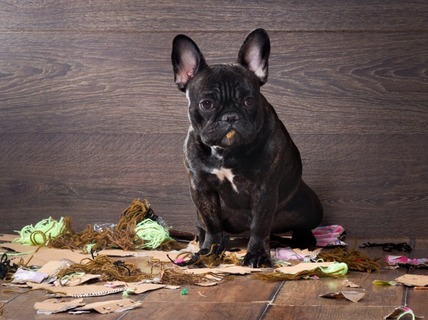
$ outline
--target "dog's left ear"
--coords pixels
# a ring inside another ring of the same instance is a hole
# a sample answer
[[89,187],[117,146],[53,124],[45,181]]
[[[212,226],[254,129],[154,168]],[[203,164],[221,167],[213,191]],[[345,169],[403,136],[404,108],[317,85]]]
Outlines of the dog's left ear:
[[261,29],[256,29],[249,34],[242,45],[238,55],[238,62],[243,66],[254,73],[260,81],[261,86],[262,85],[267,82],[268,74],[268,62],[270,51],[270,42],[268,34],[265,30],[260,28]]

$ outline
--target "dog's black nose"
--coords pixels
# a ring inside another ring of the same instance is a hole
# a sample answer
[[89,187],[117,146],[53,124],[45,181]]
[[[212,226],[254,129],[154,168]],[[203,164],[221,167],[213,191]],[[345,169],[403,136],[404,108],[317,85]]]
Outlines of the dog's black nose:
[[222,116],[221,120],[227,122],[234,122],[238,120],[239,120],[239,115],[237,113],[231,112],[229,113],[227,113],[223,115]]

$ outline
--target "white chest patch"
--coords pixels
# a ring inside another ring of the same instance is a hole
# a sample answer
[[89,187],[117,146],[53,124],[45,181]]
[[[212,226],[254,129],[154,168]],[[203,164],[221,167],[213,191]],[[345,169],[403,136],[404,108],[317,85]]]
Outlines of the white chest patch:
[[229,169],[221,167],[220,169],[214,169],[210,172],[215,175],[219,178],[220,181],[224,181],[224,179],[226,179],[231,183],[232,187],[237,194],[238,192],[238,190],[236,186],[233,181],[234,177],[234,176],[231,169]]

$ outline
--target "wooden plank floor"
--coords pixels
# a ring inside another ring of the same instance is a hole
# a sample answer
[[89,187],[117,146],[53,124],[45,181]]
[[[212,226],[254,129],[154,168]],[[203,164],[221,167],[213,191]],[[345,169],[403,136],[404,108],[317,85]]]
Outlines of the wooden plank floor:
[[304,163],[304,179],[319,195],[325,209],[324,224],[341,224],[354,237],[396,236],[426,237],[428,193],[428,95],[427,84],[428,56],[428,2],[421,0],[398,1],[376,0],[366,2],[335,0],[216,1],[202,0],[177,1],[123,0],[30,1],[8,0],[0,2],[0,218],[0,232],[9,232],[48,217],[72,216],[76,230],[82,230],[88,223],[113,222],[134,198],[147,198],[157,213],[176,229],[194,232],[195,209],[189,195],[186,173],[182,163],[182,144],[189,125],[186,110],[186,97],[175,87],[170,60],[172,38],[179,33],[186,33],[197,42],[209,63],[229,63],[235,61],[240,45],[250,30],[261,26],[269,32],[272,46],[268,82],[261,90],[275,108],[301,151]]
[[[423,0],[396,1],[376,0],[371,1],[315,0],[228,1],[190,0],[186,1],[158,0],[23,1],[8,0],[0,3],[0,232],[8,233],[48,217],[70,216],[77,232],[88,224],[114,222],[134,198],[148,198],[155,212],[176,229],[194,232],[195,209],[189,195],[186,173],[182,163],[182,146],[188,126],[185,97],[174,85],[170,58],[172,38],[179,33],[186,33],[196,41],[210,63],[234,62],[245,35],[257,26],[268,30],[272,46],[268,82],[261,90],[276,109],[300,150],[304,164],[304,179],[319,195],[325,209],[324,224],[342,224],[350,236],[365,239],[397,237],[414,244],[413,257],[427,257],[428,151],[428,2]],[[428,317],[426,292],[400,287],[373,287],[372,279],[392,279],[407,272],[427,274],[426,270],[399,269],[378,274],[350,273],[347,278],[363,285],[368,295],[361,302],[331,301],[317,297],[320,293],[342,289],[342,280],[327,280],[272,283],[241,277],[212,288],[190,286],[188,296],[182,296],[176,291],[158,291],[134,297],[143,303],[142,308],[121,314],[80,316],[93,319],[357,319],[381,319],[399,305],[407,304],[419,314]],[[36,316],[32,304],[47,297],[43,291],[20,294],[2,291],[0,295],[4,319],[76,319],[72,315]],[[378,249],[364,249],[372,255],[385,255]]]
[[[373,286],[372,280],[393,280],[399,276],[407,273],[428,275],[427,269],[408,269],[400,267],[396,270],[384,270],[380,273],[349,272],[345,278],[363,287],[354,290],[365,290],[366,295],[360,302],[355,303],[348,301],[319,298],[320,294],[352,289],[343,287],[343,279],[323,278],[319,280],[307,280],[280,282],[271,282],[253,279],[249,276],[241,276],[212,287],[187,286],[188,294],[184,296],[180,295],[180,290],[160,290],[132,297],[142,303],[142,307],[124,313],[104,315],[93,314],[80,316],[80,319],[157,319],[175,319],[180,320],[203,319],[207,320],[216,319],[321,319],[332,320],[354,319],[365,320],[382,319],[397,307],[407,305],[419,316],[428,316],[428,291],[418,290],[401,286]],[[47,299],[46,292],[36,291],[23,294],[2,292],[0,296],[4,319],[77,319],[74,315],[62,314],[46,316],[36,315],[33,306],[35,302]],[[405,241],[413,245],[414,249],[408,256],[412,257],[428,257],[428,241],[409,239],[370,239],[370,242],[400,242]],[[379,248],[366,248],[360,250],[372,257],[384,257],[386,253]],[[116,299],[120,299],[121,295],[117,294],[112,296],[84,299],[88,302]],[[394,251],[390,254],[402,255],[402,252]],[[357,242],[349,240],[348,244],[353,245]],[[360,244],[369,240],[364,239]]]

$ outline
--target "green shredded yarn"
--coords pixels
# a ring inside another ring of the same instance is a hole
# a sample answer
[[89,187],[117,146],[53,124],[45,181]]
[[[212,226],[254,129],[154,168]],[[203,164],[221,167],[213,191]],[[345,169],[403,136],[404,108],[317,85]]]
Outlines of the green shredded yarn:
[[85,245],[84,244],[83,251],[84,253],[88,253],[87,254],[92,252],[92,250],[96,245],[96,243],[89,243]]
[[371,282],[375,285],[384,286],[396,286],[398,283],[395,281],[391,281],[377,280],[373,280],[373,282]]
[[135,231],[136,235],[144,241],[143,248],[151,249],[155,249],[158,247],[166,240],[172,239],[169,234],[168,230],[156,222],[150,219],[145,219],[136,225]]
[[19,237],[13,240],[14,243],[18,243],[26,245],[31,245],[42,246],[47,245],[50,239],[53,239],[57,237],[62,233],[64,226],[64,220],[62,216],[59,221],[56,220],[51,217],[48,218],[40,221],[35,226],[31,225],[24,226],[20,231],[16,231],[19,235]]
[[[58,221],[49,216],[49,218],[42,220],[35,225],[28,225],[23,227],[20,231],[16,231],[20,236],[12,241],[12,242],[27,245],[44,246],[48,245],[49,241],[58,237],[64,232],[65,226],[64,219],[62,216],[59,221]],[[155,221],[149,219],[145,219],[136,225],[134,230],[137,237],[143,240],[141,248],[150,249],[155,249],[162,245],[166,240],[173,240],[170,236],[168,230]],[[89,253],[96,244],[92,242],[85,245],[83,247],[84,252]]]
[[342,276],[346,275],[348,271],[348,266],[346,263],[340,262],[336,262],[326,267],[320,267],[320,269],[323,273],[327,275]]
[[416,319],[415,316],[414,312],[411,310],[407,310],[409,311],[406,311],[400,315],[397,319],[398,320],[399,320],[408,315],[410,315],[411,316],[411,320],[415,320]]

